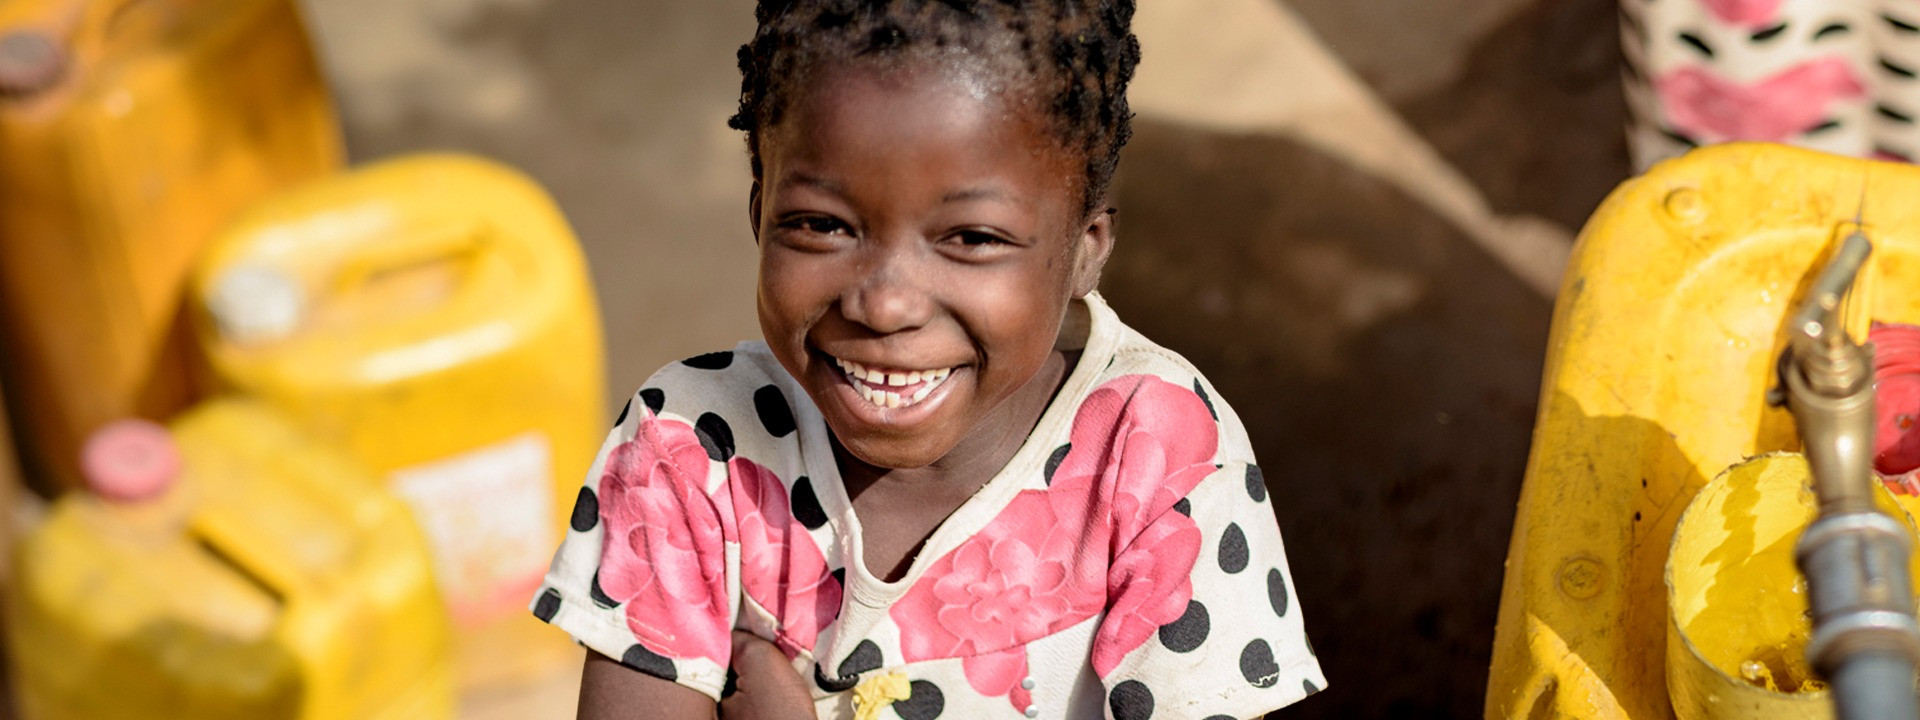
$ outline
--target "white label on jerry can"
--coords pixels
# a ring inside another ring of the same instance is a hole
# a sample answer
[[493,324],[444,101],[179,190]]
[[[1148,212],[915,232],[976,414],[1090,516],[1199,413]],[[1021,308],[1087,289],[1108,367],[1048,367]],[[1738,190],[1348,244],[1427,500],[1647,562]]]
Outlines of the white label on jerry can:
[[441,460],[394,471],[391,486],[411,508],[431,547],[437,583],[457,623],[477,624],[509,612],[521,612],[546,570],[553,542],[551,452],[545,437],[532,433]]

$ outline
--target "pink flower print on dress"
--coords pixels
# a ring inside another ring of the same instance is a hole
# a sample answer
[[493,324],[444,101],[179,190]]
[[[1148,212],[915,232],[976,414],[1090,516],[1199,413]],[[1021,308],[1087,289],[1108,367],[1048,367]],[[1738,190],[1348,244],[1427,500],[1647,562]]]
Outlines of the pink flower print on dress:
[[1201,548],[1201,533],[1190,518],[1170,508],[1213,472],[1219,432],[1211,411],[1195,391],[1149,376],[1126,376],[1102,386],[1089,397],[1075,423],[1073,446],[1057,471],[1055,483],[1081,483],[1083,477],[1099,478],[1095,486],[1111,488],[1111,566],[1107,572],[1107,613],[1095,641],[1092,659],[1095,672],[1104,677],[1129,653],[1155,634],[1159,627],[1182,617],[1192,596],[1190,575]]
[[1753,85],[1737,84],[1701,67],[1686,67],[1664,74],[1653,83],[1672,128],[1703,142],[1738,140],[1785,141],[1816,126],[1830,115],[1836,102],[1863,97],[1864,88],[1847,62],[1836,56],[1804,62]]
[[1091,660],[1096,673],[1105,678],[1130,653],[1155,634],[1160,627],[1183,617],[1192,598],[1191,573],[1201,546],[1201,532],[1190,518],[1175,512],[1150,525],[1114,562],[1110,571],[1108,614],[1095,637]]
[[[1048,490],[1023,490],[995,519],[954,550],[937,560],[890,612],[901,633],[901,647],[906,661],[958,657],[973,689],[989,696],[1006,694],[1017,709],[1024,709],[1031,695],[1017,686],[1027,668],[1024,645],[1077,624],[1107,608],[1111,653],[1120,658],[1153,634],[1159,625],[1180,618],[1191,596],[1191,582],[1183,582],[1198,556],[1199,534],[1190,519],[1169,509],[1214,469],[1210,461],[1217,450],[1217,427],[1204,402],[1194,392],[1150,376],[1127,376],[1107,383],[1090,394],[1077,413],[1069,437],[1071,445]],[[1129,587],[1133,603],[1110,609],[1109,567],[1114,553],[1152,522],[1156,545],[1139,547],[1128,577],[1151,578],[1154,584]]]
[[842,599],[842,586],[830,573],[820,549],[791,512],[786,487],[772,471],[737,455],[729,462],[730,510],[722,515],[737,518],[737,536],[741,549],[740,575],[744,593],[775,616],[781,626],[775,642],[791,660],[801,651],[812,652],[819,631],[837,617]]
[[1750,29],[1757,29],[1774,25],[1782,0],[1702,0],[1702,4],[1717,18],[1727,24]]
[[607,457],[599,485],[601,513],[605,529],[599,579],[602,592],[624,606],[629,627],[638,642],[654,652],[673,658],[704,657],[726,666],[730,651],[730,616],[724,564],[724,543],[719,513],[704,489],[710,461],[694,430],[684,423],[648,416],[638,425],[634,439],[616,446]]

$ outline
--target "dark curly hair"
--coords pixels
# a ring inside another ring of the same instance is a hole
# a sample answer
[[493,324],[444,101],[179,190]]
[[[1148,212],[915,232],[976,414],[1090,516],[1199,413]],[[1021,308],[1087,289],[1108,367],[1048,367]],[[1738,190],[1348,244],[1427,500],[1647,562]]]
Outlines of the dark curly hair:
[[745,132],[754,178],[761,178],[760,131],[779,124],[787,95],[821,61],[863,58],[898,61],[912,51],[958,49],[995,56],[1004,72],[1025,72],[1021,80],[1046,102],[1060,141],[1086,158],[1083,212],[1092,212],[1107,192],[1120,152],[1131,133],[1126,89],[1139,59],[1139,42],[1130,30],[1134,0],[759,0],[756,10],[758,31],[737,53],[743,84],[738,111],[727,124]]

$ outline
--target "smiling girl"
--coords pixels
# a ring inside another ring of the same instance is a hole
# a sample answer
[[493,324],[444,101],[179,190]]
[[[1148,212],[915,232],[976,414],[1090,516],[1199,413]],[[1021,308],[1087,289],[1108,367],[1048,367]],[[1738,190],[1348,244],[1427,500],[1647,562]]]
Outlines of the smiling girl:
[[1128,0],[761,0],[756,38],[741,50],[742,101],[731,125],[746,132],[754,183],[747,208],[760,255],[757,307],[764,339],[662,368],[628,403],[581,490],[570,530],[531,609],[590,648],[581,697],[581,717],[711,718],[715,714],[770,718],[1249,718],[1293,702],[1326,685],[1304,634],[1266,487],[1237,417],[1188,362],[1128,329],[1094,291],[1115,237],[1108,188],[1131,119],[1124,93],[1138,56]]

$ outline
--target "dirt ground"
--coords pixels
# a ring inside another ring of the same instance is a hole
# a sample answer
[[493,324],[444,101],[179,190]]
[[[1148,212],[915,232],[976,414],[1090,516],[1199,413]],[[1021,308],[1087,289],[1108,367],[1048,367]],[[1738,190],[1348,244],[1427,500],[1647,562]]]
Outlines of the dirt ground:
[[[1118,182],[1121,241],[1102,288],[1124,318],[1148,335],[1184,354],[1212,378],[1249,426],[1273,490],[1308,626],[1332,687],[1277,718],[1472,717],[1479,715],[1505,551],[1528,447],[1551,304],[1452,224],[1394,184],[1296,139],[1265,133],[1234,134],[1151,117],[1141,120]],[[753,336],[753,250],[745,225],[746,171],[739,136],[723,127],[739,92],[732,51],[752,30],[750,1],[528,0],[310,0],[307,5],[340,101],[353,157],[360,162],[430,148],[479,152],[523,168],[553,191],[586,246],[609,334],[609,410],[660,364]],[[1537,215],[1572,232],[1626,171],[1613,4],[1606,0],[1297,0],[1292,6],[1340,58],[1501,213]]]

